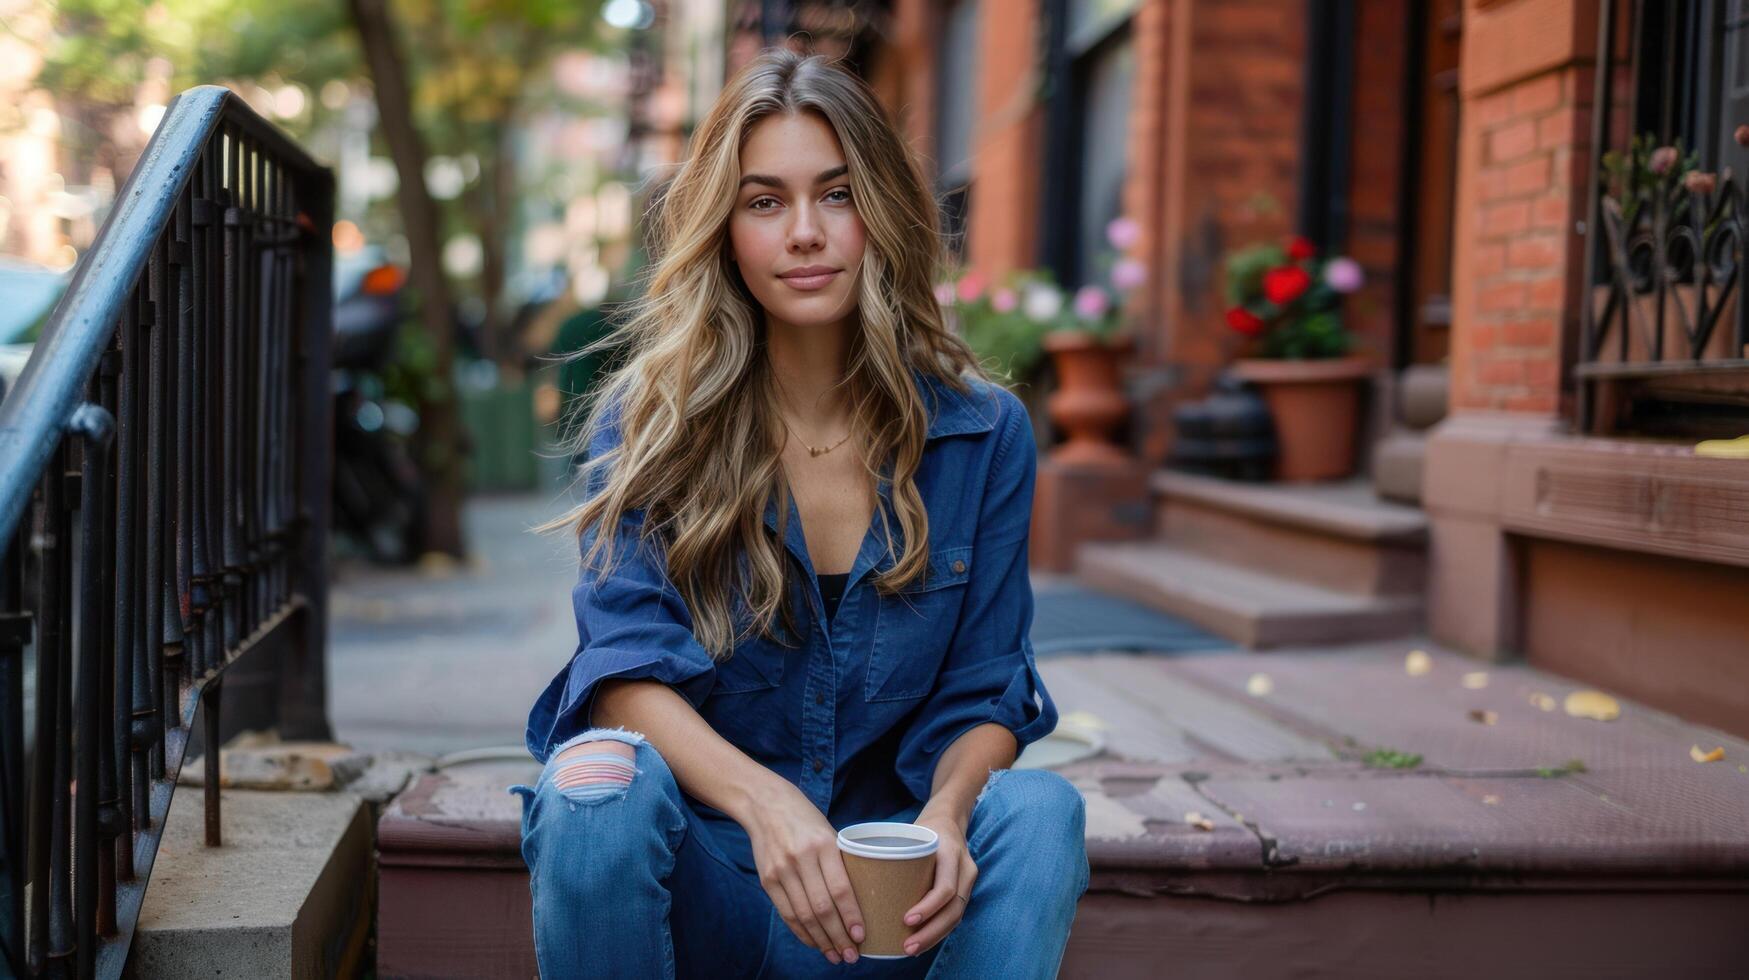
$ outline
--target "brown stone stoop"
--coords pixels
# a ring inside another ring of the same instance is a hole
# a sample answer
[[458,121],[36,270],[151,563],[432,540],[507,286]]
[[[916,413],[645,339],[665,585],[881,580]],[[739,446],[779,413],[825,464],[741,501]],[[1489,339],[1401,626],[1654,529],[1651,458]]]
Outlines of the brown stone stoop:
[[1150,478],[1156,506],[1155,541],[1084,544],[1077,553],[1076,575],[1090,585],[1176,614],[1242,645],[1252,647],[1355,641],[1413,633],[1422,627],[1426,520],[1418,509],[1378,500],[1364,480],[1314,485],[1254,484],[1159,470]]

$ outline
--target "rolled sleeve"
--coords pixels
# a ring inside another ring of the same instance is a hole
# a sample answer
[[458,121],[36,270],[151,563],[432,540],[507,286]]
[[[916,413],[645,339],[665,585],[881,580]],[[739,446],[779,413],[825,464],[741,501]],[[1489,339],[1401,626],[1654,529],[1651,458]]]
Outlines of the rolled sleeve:
[[1013,395],[1003,391],[1005,424],[999,447],[992,462],[973,551],[974,565],[960,618],[936,683],[899,741],[897,767],[899,778],[919,801],[929,799],[939,756],[968,730],[986,723],[997,723],[1013,732],[1020,749],[1053,731],[1059,714],[1038,673],[1029,635],[1033,616],[1033,596],[1028,568],[1028,539],[1038,455],[1024,408]]
[[[543,763],[557,745],[590,727],[595,697],[603,680],[612,679],[655,679],[677,690],[695,709],[701,707],[715,683],[715,663],[693,635],[691,614],[666,572],[666,562],[651,542],[641,539],[642,514],[634,509],[621,518],[608,571],[582,567],[572,600],[580,640],[568,665],[554,677],[531,711],[525,739],[531,753]],[[597,529],[591,529],[579,538],[579,555],[585,555],[596,539]],[[591,456],[608,445],[612,433],[592,442]]]

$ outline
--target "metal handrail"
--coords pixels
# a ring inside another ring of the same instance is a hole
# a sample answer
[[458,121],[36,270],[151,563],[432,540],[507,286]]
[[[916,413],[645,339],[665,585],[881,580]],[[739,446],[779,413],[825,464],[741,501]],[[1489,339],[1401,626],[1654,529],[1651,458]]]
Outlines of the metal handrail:
[[224,670],[245,652],[267,648],[284,661],[281,715],[303,731],[323,731],[327,505],[331,435],[329,384],[332,175],[226,89],[202,85],[174,99],[0,410],[0,951],[3,968],[19,976],[121,975],[198,706],[204,722],[206,842],[218,844],[219,692]]

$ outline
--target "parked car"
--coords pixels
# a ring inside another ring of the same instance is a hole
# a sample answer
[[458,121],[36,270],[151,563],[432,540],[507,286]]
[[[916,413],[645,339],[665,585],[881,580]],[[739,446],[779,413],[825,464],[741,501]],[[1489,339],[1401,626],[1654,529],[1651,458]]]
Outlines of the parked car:
[[0,257],[0,400],[12,387],[28,359],[41,324],[45,321],[70,281],[70,273],[16,259]]

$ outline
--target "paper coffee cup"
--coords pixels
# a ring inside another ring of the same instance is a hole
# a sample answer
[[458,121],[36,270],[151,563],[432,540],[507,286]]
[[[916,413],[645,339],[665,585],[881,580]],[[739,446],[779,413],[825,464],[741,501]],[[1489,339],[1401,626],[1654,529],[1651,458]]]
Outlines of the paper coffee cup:
[[907,956],[903,944],[916,930],[904,922],[905,913],[926,895],[934,880],[938,835],[929,828],[909,823],[873,822],[849,825],[838,833],[838,845],[864,922],[865,940],[858,947],[860,956],[893,960]]

